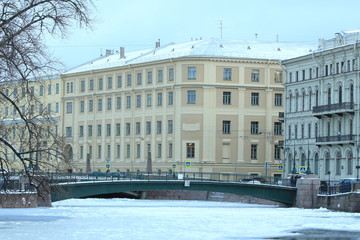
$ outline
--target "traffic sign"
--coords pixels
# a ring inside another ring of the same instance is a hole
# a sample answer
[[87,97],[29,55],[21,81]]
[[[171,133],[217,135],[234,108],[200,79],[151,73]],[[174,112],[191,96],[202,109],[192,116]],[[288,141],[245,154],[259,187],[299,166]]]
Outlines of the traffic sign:
[[190,161],[186,161],[185,164],[186,167],[191,167],[191,162]]
[[175,169],[176,169],[177,165],[176,167],[176,164],[172,164],[172,168]]
[[278,165],[277,170],[279,171],[283,171],[284,166],[282,165]]
[[108,162],[106,165],[106,169],[110,169],[111,166]]
[[305,166],[300,166],[299,169],[299,173],[302,174],[306,174],[307,167]]

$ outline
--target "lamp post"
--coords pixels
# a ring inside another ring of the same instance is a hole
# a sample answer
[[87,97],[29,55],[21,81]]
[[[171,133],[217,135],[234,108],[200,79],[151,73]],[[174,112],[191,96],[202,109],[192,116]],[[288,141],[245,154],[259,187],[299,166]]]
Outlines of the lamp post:
[[292,141],[294,142],[293,147],[293,152],[294,150],[293,155],[294,155],[293,160],[293,165],[292,174],[297,174],[296,168],[295,157],[296,154],[295,149],[295,139]]
[[310,157],[309,142],[310,138],[308,138],[308,150],[307,163],[307,167],[306,174],[312,174],[310,167]]
[[[283,173],[285,174],[286,166],[287,162],[286,164],[286,155],[290,150],[289,146],[288,148],[287,146],[284,150],[284,169]],[[289,158],[288,160],[288,164],[290,164],[290,160]],[[290,166],[292,165],[288,165]],[[285,175],[284,176],[285,178]]]

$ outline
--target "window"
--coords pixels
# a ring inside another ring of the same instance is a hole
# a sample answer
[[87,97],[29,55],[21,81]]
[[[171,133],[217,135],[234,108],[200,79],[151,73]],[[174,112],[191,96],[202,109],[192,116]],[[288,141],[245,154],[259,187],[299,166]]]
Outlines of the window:
[[224,68],[223,71],[223,80],[232,80],[232,69],[230,68]]
[[161,134],[162,132],[162,121],[157,121],[157,134]]
[[[34,96],[34,91],[35,91],[33,86],[31,87],[30,88],[30,96]],[[6,94],[7,96],[9,95],[7,94]]]
[[107,98],[107,110],[111,110],[112,106],[112,99],[111,98]]
[[72,112],[72,102],[67,102],[66,105],[66,112],[67,114],[71,114]]
[[159,143],[158,146],[158,153],[157,157],[160,158],[161,158],[161,143]]
[[131,74],[127,74],[127,86],[131,86],[132,84],[131,83],[132,79],[131,78]]
[[84,147],[82,146],[80,146],[80,159],[83,159],[84,157]]
[[85,92],[85,80],[82,80],[80,86],[80,90],[81,92]]
[[111,146],[109,145],[107,145],[107,159],[110,159],[111,153]]
[[151,123],[152,122],[148,121],[146,123],[146,133],[147,135],[151,134]]
[[259,70],[252,70],[251,75],[251,82],[259,82]]
[[140,158],[141,148],[140,144],[137,144],[136,147],[136,158]]
[[90,91],[94,90],[94,81],[92,78],[89,82],[89,89]]
[[72,137],[72,127],[66,127],[66,137],[68,138]]
[[101,152],[102,148],[101,150],[101,145],[98,145],[98,149],[97,154],[98,152],[97,158],[100,159],[101,159]]
[[147,105],[148,107],[152,106],[152,94],[147,94]]
[[21,93],[22,97],[25,97],[26,93],[26,88],[24,87],[21,88]]
[[98,99],[98,111],[102,111],[102,99]]
[[120,136],[121,131],[121,127],[120,123],[116,123],[116,136]]
[[89,158],[92,159],[92,146],[89,146]]
[[195,158],[195,143],[187,143],[186,146],[186,158]]
[[89,112],[92,112],[93,110],[93,100],[89,100]]
[[282,135],[282,123],[280,122],[274,122],[274,135]]
[[283,77],[283,72],[281,71],[275,71],[274,79],[275,83],[281,83],[283,82],[282,75]]
[[83,99],[81,102],[80,100],[80,112],[83,113],[85,109],[84,110],[85,106],[85,103]]
[[252,160],[256,160],[257,158],[257,145],[255,144],[251,144],[251,158]]
[[97,136],[101,136],[102,134],[102,129],[101,124],[98,124],[97,127]]
[[231,121],[225,120],[224,122],[223,120],[222,127],[223,134],[231,134]]
[[196,67],[188,67],[188,79],[196,79]]
[[84,127],[83,126],[79,126],[79,137],[83,137],[84,135]]
[[170,158],[174,157],[173,156],[173,144],[171,143],[169,143],[169,147],[168,151],[169,149],[168,156]]
[[103,80],[104,79],[100,78],[98,80],[98,90],[103,90]]
[[158,96],[157,100],[157,104],[158,106],[162,106],[162,93],[158,93],[157,96]]
[[196,91],[194,90],[188,90],[187,93],[187,104],[196,104]]
[[141,130],[140,125],[141,127],[140,122],[136,122],[135,130],[135,134],[138,135],[139,135]]
[[107,137],[111,136],[111,124],[106,124],[106,136],[109,136]]
[[122,86],[122,76],[117,76],[117,88],[121,88]]
[[131,127],[130,123],[126,123],[126,134],[128,137],[131,133]]
[[59,111],[59,102],[56,102],[55,107],[55,112],[58,113]]
[[137,82],[136,80],[137,84],[137,85],[141,85],[142,83],[142,73],[137,73]]
[[152,83],[152,71],[148,71],[150,72],[147,72],[147,83],[150,84]]
[[158,82],[163,82],[163,70],[158,70]]
[[39,96],[43,96],[44,94],[44,86],[42,85],[40,85],[39,92]]
[[116,107],[117,109],[121,109],[121,97],[117,97],[116,100]]
[[173,132],[173,120],[168,120],[168,134],[172,134]]
[[251,93],[251,105],[259,105],[259,93]]
[[277,106],[282,106],[282,94],[275,94],[275,101],[274,105]]
[[91,137],[92,137],[92,125],[88,125],[88,136]]
[[59,83],[56,83],[55,88],[56,94],[59,94]]
[[174,81],[174,68],[169,68],[169,81]]
[[141,107],[141,95],[137,95],[136,98],[136,107],[139,108]]
[[274,148],[274,159],[279,160],[281,159],[281,147],[279,145],[275,145]]
[[112,89],[113,84],[113,80],[112,77],[108,77],[107,86],[108,89]]
[[253,121],[252,120],[251,125],[250,133],[253,135],[259,134],[259,122],[255,121]]
[[173,92],[168,92],[168,105],[173,105]]
[[116,144],[116,149],[117,149],[116,153],[116,157],[119,158],[120,158],[121,150],[121,148],[119,144],[117,146]]
[[223,104],[226,105],[230,105],[231,103],[231,92],[223,92]]
[[126,158],[130,158],[130,144],[127,144],[126,147]]
[[128,108],[131,108],[131,96],[126,96],[126,101],[127,99],[126,103],[126,107]]

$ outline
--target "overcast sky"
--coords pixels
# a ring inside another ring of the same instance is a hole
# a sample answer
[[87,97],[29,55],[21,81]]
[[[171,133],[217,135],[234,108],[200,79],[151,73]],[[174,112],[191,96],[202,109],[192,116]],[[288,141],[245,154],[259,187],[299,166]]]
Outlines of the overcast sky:
[[[266,41],[291,41],[312,42],[322,38],[328,39],[334,37],[335,32],[360,29],[360,19],[359,14],[360,4],[359,0],[218,0],[94,0],[96,8],[93,15],[97,19],[92,30],[85,30],[74,28],[70,33],[68,39],[50,39],[48,43],[49,49],[68,67],[75,66],[100,56],[107,49],[117,50],[121,47],[125,47],[126,51],[138,50],[155,46],[155,42],[160,39],[162,45],[173,42],[178,43],[197,39],[218,38],[227,38],[249,40],[254,40],[257,33],[257,40]],[[222,32],[220,27],[222,21]]]

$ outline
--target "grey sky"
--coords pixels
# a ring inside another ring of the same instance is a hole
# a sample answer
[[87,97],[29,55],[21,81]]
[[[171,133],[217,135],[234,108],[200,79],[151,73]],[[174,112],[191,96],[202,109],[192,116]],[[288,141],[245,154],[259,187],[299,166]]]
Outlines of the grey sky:
[[360,20],[359,16],[360,0],[348,0],[342,1],[332,0],[204,0],[94,0],[97,10],[93,13],[97,21],[94,25],[93,31],[74,28],[69,34],[69,38],[65,40],[57,39],[50,39],[48,43],[50,50],[69,67],[83,63],[97,57],[107,49],[117,50],[121,47],[125,47],[127,51],[147,48],[155,46],[155,42],[160,39],[162,44],[173,42],[177,43],[199,38],[220,38],[220,19],[223,25],[223,38],[231,38],[249,40],[255,40],[255,33],[258,40],[269,41],[276,41],[278,35],[279,41],[316,41],[320,38],[332,38],[335,32],[349,30],[360,29]]

